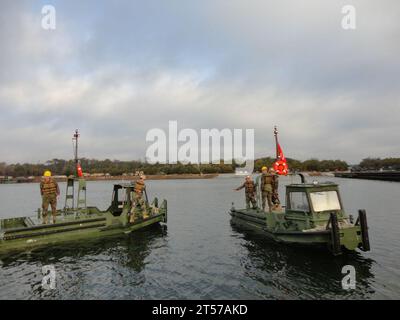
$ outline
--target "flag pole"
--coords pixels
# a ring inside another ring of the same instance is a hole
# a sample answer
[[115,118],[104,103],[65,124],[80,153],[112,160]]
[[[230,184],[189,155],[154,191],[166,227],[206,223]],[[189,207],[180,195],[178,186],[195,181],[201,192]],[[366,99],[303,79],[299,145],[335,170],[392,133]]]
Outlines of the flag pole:
[[278,144],[278,133],[277,126],[274,126],[274,132],[276,147],[276,159],[280,158],[279,157]]

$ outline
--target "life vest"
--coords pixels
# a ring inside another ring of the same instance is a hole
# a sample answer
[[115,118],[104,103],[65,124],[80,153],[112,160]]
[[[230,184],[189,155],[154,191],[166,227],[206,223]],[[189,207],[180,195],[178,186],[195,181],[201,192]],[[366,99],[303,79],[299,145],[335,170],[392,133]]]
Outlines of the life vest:
[[48,181],[43,180],[40,186],[42,194],[45,195],[57,195],[58,193],[58,186],[56,182],[52,179],[51,179]]
[[137,180],[135,184],[134,190],[136,194],[142,195],[145,188],[145,183],[143,182],[145,181]]
[[269,174],[262,174],[261,183],[261,190],[264,191],[272,191],[273,177],[272,175],[268,173]]

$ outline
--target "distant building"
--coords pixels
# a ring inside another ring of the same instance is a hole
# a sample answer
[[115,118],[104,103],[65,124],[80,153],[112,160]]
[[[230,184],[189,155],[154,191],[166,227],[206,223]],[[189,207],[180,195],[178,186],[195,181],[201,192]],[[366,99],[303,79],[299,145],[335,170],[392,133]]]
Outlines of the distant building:
[[245,176],[249,175],[248,171],[244,169],[242,169],[236,168],[235,173],[237,175],[244,175],[242,176],[247,175]]

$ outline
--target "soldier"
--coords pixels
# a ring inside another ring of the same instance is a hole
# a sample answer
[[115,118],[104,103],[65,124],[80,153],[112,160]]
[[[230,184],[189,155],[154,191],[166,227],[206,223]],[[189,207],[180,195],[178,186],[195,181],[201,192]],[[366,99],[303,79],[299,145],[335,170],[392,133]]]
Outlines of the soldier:
[[279,181],[279,176],[278,176],[273,168],[270,168],[270,172],[272,176],[272,190],[273,188],[272,195],[272,202],[275,208],[279,208],[280,203],[278,191]]
[[47,170],[44,174],[43,178],[40,184],[40,190],[42,198],[42,207],[43,211],[42,214],[43,220],[43,224],[48,224],[48,206],[51,205],[53,221],[53,223],[56,223],[57,198],[60,194],[59,186],[55,180],[51,176],[51,172]]
[[145,181],[146,177],[142,174],[139,178],[135,183],[134,192],[134,204],[132,207],[132,213],[130,222],[134,222],[139,216],[138,211],[141,211],[142,215],[142,218],[145,219],[149,217],[146,207],[145,202],[143,198],[143,194],[145,190],[146,186],[145,185]]
[[254,182],[250,176],[246,176],[245,181],[241,186],[233,190],[238,191],[244,188],[245,188],[246,206],[247,209],[250,209],[250,201],[253,209],[257,209],[256,198],[255,200],[256,187]]
[[265,212],[266,202],[268,202],[269,212],[273,211],[272,210],[273,202],[272,204],[273,184],[273,177],[266,166],[262,167],[261,183],[262,201],[262,208]]

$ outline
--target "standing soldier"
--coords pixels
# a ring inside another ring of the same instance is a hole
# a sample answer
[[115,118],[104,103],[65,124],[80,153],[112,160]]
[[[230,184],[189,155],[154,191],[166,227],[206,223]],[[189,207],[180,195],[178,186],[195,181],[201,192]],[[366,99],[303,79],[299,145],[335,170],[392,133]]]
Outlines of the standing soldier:
[[40,184],[40,190],[42,198],[42,207],[43,211],[42,214],[43,220],[43,224],[48,224],[48,206],[51,205],[53,221],[53,223],[57,223],[56,222],[57,198],[60,194],[58,183],[51,177],[51,172],[47,170],[44,172],[44,176]]
[[245,181],[241,186],[233,190],[238,191],[244,188],[245,188],[246,206],[247,209],[250,209],[250,201],[253,209],[257,209],[256,198],[255,200],[256,187],[254,182],[250,176],[246,176]]
[[146,186],[145,185],[145,181],[146,177],[142,174],[139,179],[135,182],[134,191],[134,206],[132,206],[132,210],[131,221],[129,222],[134,222],[139,216],[138,212],[136,211],[141,211],[142,215],[142,218],[145,219],[149,217],[146,207],[145,202],[143,198],[143,194],[145,190]]
[[273,184],[273,177],[266,166],[265,166],[263,167],[262,168],[261,183],[262,201],[262,208],[265,212],[266,202],[268,202],[269,212],[271,212],[273,204],[272,205]]
[[278,176],[273,168],[270,168],[270,172],[272,176],[272,190],[273,188],[272,195],[272,202],[275,208],[279,208],[280,203],[278,191],[279,181],[279,176]]

